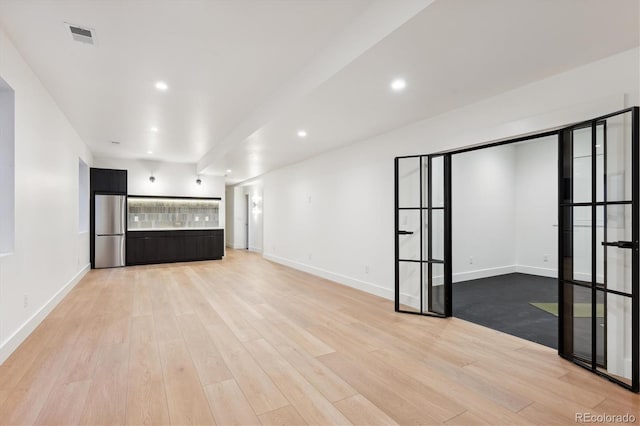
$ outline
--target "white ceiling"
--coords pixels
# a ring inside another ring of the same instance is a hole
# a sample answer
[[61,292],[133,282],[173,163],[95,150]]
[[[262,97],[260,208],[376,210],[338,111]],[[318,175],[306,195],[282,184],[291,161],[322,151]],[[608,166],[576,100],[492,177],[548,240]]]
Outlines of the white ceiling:
[[[106,1],[100,2],[66,1],[52,2],[1,0],[0,23],[96,155],[162,159],[169,161],[198,162],[199,169],[219,175],[232,168],[227,182],[242,181],[290,163],[348,144],[637,46],[640,39],[639,0],[595,0],[468,0],[338,1]],[[66,21],[95,28],[99,44],[93,48],[72,42],[61,24]],[[401,75],[409,83],[404,93],[391,93],[388,82]],[[160,78],[171,85],[166,93],[158,93],[152,86]],[[302,140],[295,135],[300,127],[308,131],[308,137]],[[155,135],[147,129],[155,125],[161,130]]]
[[[325,45],[369,5],[367,0],[330,1],[316,0],[294,1],[211,1],[121,0],[99,1],[65,0],[1,0],[0,5],[0,23],[79,133],[97,156],[148,157],[147,151],[152,149],[154,159],[195,163],[236,125],[240,120],[300,69]],[[91,46],[72,41],[64,22],[95,29],[97,45]],[[170,88],[165,94],[156,91],[153,84],[158,80],[166,81]],[[156,135],[148,130],[155,125],[159,130]],[[111,141],[121,141],[120,146],[112,145]]]

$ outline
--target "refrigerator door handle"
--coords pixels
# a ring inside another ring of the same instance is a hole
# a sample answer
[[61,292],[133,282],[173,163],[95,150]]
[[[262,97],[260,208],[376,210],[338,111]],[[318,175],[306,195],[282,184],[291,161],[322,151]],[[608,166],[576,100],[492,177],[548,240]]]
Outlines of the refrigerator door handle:
[[121,242],[120,253],[120,265],[122,266],[126,266],[126,262],[125,243],[125,237],[123,236],[120,241]]

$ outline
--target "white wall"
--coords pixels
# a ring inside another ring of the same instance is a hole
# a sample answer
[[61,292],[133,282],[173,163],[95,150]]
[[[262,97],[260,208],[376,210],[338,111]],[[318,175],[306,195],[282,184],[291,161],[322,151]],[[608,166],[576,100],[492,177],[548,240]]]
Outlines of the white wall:
[[79,233],[78,158],[90,165],[92,161],[91,154],[43,86],[9,40],[0,28],[0,75],[15,92],[15,244],[12,253],[0,257],[0,363],[16,348],[89,268],[89,233]]
[[90,168],[81,158],[78,161],[79,196],[79,232],[89,232],[90,228]]
[[627,105],[637,105],[639,98],[640,49],[634,49],[525,86],[488,99],[307,160],[266,174],[262,179],[264,186],[264,254],[266,258],[392,299],[394,282],[394,217],[393,160],[395,156],[435,152],[514,136],[580,121],[620,109]]
[[557,166],[558,156],[557,137],[552,136],[516,145],[516,188],[515,193],[516,203],[515,254],[518,271],[531,274],[552,277],[557,277],[558,209],[558,170]]
[[452,156],[452,236],[453,278],[455,282],[513,272],[516,261],[515,238],[516,230],[516,148],[513,144],[488,149],[478,150]]

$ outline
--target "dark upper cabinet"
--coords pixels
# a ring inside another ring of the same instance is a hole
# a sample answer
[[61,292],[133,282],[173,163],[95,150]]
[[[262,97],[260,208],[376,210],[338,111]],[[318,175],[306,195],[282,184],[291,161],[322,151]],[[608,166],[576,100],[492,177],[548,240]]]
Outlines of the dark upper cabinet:
[[127,194],[127,170],[104,169],[96,168],[91,168],[90,173],[90,180],[91,194],[100,193],[108,193]]

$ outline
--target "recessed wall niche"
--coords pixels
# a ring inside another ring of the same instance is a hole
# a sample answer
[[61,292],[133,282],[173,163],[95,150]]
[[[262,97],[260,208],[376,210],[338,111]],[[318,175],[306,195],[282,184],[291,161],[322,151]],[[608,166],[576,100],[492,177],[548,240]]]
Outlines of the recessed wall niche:
[[15,127],[15,95],[14,91],[5,80],[0,77],[0,254],[13,252],[14,248],[15,222]]

